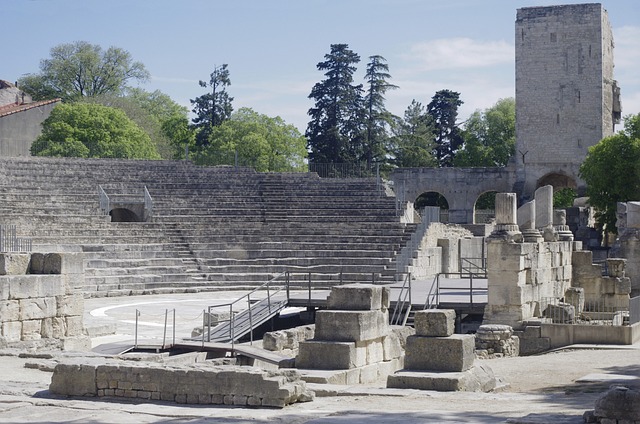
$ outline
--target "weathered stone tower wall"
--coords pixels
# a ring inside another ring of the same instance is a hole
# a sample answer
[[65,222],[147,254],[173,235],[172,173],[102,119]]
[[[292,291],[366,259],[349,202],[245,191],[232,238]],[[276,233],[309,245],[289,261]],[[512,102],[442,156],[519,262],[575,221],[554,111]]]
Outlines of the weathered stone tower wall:
[[613,133],[615,124],[620,115],[620,106],[617,87],[613,77],[613,36],[606,11],[599,3],[572,5],[522,8],[517,10],[515,45],[516,57],[516,139],[517,189],[522,190],[523,198],[530,198],[537,187],[547,184],[557,187],[568,186],[581,189],[584,185],[578,176],[579,166],[586,156],[588,148]]

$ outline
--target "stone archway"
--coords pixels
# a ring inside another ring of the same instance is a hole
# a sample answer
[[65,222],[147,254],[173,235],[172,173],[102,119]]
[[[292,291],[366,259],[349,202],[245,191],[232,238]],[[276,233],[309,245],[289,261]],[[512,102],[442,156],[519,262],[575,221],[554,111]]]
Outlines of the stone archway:
[[129,209],[125,208],[113,208],[109,213],[112,222],[142,222],[142,219],[133,211]]
[[553,186],[555,192],[563,188],[577,189],[577,184],[576,180],[572,177],[563,173],[552,172],[545,175],[538,180],[536,185],[536,189],[544,186],[549,185]]
[[495,196],[498,192],[494,190],[490,190],[482,193],[477,197],[474,204],[473,213],[473,224],[480,224],[489,223],[495,216]]
[[419,213],[425,206],[440,207],[440,222],[448,222],[449,202],[443,194],[436,191],[428,191],[421,194],[416,198],[414,202],[414,206],[415,210]]

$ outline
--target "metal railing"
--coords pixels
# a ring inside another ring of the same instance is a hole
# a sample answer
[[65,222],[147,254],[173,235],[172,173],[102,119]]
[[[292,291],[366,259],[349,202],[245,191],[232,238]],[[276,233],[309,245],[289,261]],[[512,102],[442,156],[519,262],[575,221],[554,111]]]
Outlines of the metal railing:
[[[234,348],[235,342],[240,336],[236,328],[241,318],[248,320],[241,323],[248,323],[248,331],[250,334],[250,340],[253,344],[253,330],[264,321],[254,320],[254,307],[260,303],[263,307],[266,303],[267,314],[271,315],[272,309],[275,305],[274,297],[285,290],[287,294],[287,302],[289,292],[287,286],[275,286],[274,284],[287,274],[283,272],[277,275],[265,283],[232,302],[227,302],[208,306],[207,311],[207,321],[203,327],[203,343],[205,338],[210,342],[212,329],[211,320],[212,311],[215,309],[221,309],[228,308],[229,312],[229,318],[220,320],[216,326],[228,322],[228,332],[226,335]],[[255,297],[261,292],[266,293],[266,297],[259,298]],[[247,314],[241,317],[240,312]],[[244,307],[246,301],[246,310]]]
[[[402,280],[402,284],[394,310],[390,320],[390,325],[398,325],[405,326],[411,312],[412,306],[411,273],[405,273]],[[396,282],[398,279],[396,275],[396,277]]]
[[640,322],[640,296],[636,296],[636,297],[630,299],[629,304],[629,325],[632,325]]
[[467,278],[473,275],[474,277],[479,278],[486,278],[487,273],[486,268],[486,258],[482,257],[477,258],[460,258],[460,271],[461,275]]
[[[473,306],[479,303],[486,303],[484,302],[476,302],[474,296],[478,294],[488,294],[488,287],[480,286],[477,283],[478,280],[484,280],[487,278],[472,274],[454,273],[440,273],[435,276],[426,298],[424,306],[424,309],[430,309],[437,308],[441,302],[441,297],[445,294],[462,294],[462,296],[468,296],[468,305]],[[457,276],[456,280],[468,280],[468,286],[443,286],[441,282],[441,278],[454,279],[450,276]]]
[[101,210],[104,215],[109,215],[110,211],[110,201],[109,197],[105,191],[101,186],[102,185],[98,185],[99,204]]
[[[161,348],[163,350],[170,346],[167,345],[167,333],[168,323],[169,309],[165,309],[164,317],[163,334],[163,338]],[[135,323],[134,336],[134,349],[138,349],[139,345],[138,342],[138,338],[139,318],[141,315],[141,311],[138,309],[136,309]],[[175,333],[176,329],[176,310],[172,308],[172,325],[171,323],[172,331],[172,339],[171,346],[175,345],[176,335]]]
[[16,225],[8,225],[0,224],[0,252],[30,252],[32,249],[32,240],[29,238],[23,238],[17,237]]
[[146,213],[146,217],[151,217],[153,214],[153,200],[145,184],[144,189],[144,208]]
[[540,308],[544,317],[550,318],[554,324],[573,324],[615,326],[630,325],[634,319],[640,320],[640,301],[638,298],[617,300],[609,299],[589,300],[584,302],[584,304],[577,304],[573,302],[563,302],[556,298],[542,298]]

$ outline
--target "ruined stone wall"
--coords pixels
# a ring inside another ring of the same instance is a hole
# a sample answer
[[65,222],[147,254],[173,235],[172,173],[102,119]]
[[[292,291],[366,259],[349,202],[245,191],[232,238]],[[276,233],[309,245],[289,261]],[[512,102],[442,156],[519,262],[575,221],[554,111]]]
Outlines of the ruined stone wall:
[[488,278],[488,303],[485,308],[484,323],[511,325],[516,328],[525,320],[541,316],[546,299],[552,298],[559,299],[563,298],[567,289],[571,286],[573,242],[514,243],[499,241],[488,242],[487,274]]
[[217,366],[204,363],[192,365],[175,365],[170,367],[160,364],[104,359],[83,358],[59,363],[54,370],[50,387],[52,393],[70,396],[113,397],[129,398],[146,401],[153,400],[192,404],[219,404],[239,406],[266,407],[282,407],[295,402],[312,400],[314,395],[306,389],[306,385],[295,370],[267,371],[249,367],[231,366]]
[[587,4],[541,7],[518,8],[515,29],[516,70],[516,157],[518,181],[525,181],[524,191],[528,198],[533,193],[540,178],[550,173],[556,173],[570,177],[582,185],[578,178],[578,168],[587,154],[587,149],[612,133],[614,124],[613,37],[606,10],[599,4]]
[[30,150],[32,142],[42,133],[42,124],[49,115],[57,103],[49,103],[19,112],[0,117],[0,157],[31,156]]
[[84,300],[80,290],[84,283],[82,254],[0,253],[0,316],[1,330],[0,345],[10,346],[27,343],[67,349],[85,349],[90,347],[89,340],[83,334],[83,322]]

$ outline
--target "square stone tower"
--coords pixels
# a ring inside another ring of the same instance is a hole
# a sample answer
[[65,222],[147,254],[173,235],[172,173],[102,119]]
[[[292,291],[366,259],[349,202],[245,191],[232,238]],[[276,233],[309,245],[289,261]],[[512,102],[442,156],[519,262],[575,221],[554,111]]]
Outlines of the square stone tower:
[[588,148],[614,132],[614,126],[619,120],[621,112],[618,88],[613,78],[613,37],[606,10],[599,3],[541,7],[518,8],[515,28],[516,80],[516,189],[521,192],[521,199],[530,199],[537,187],[550,184],[556,189],[568,186],[582,191],[584,184],[578,177],[579,166],[586,156]]

